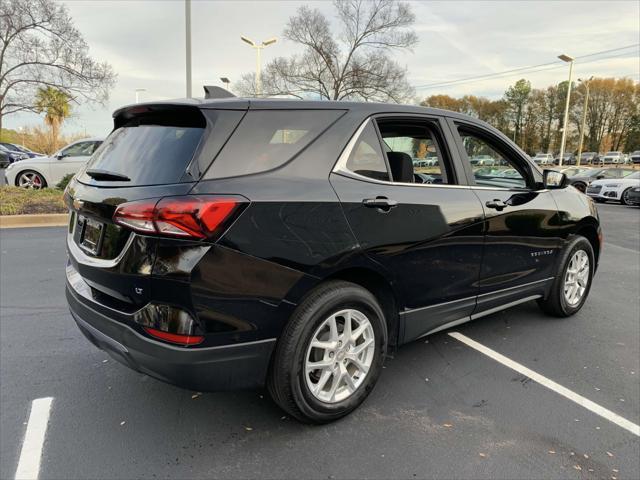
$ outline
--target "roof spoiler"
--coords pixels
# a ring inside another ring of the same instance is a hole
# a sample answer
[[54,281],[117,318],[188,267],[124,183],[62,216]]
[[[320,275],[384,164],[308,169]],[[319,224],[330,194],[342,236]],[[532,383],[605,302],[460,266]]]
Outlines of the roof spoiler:
[[208,86],[203,86],[205,93],[204,99],[209,99],[232,98],[236,97],[234,94],[223,88],[216,86]]

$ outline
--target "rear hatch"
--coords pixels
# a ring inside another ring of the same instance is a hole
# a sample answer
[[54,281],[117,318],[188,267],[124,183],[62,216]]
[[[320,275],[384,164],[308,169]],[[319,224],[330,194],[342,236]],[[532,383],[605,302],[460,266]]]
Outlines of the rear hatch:
[[90,287],[93,298],[103,304],[127,312],[132,312],[149,302],[151,295],[151,278],[158,242],[157,238],[136,227],[131,229],[127,222],[116,223],[113,219],[116,211],[145,203],[153,206],[163,198],[184,198],[200,178],[240,121],[246,110],[204,110],[192,105],[149,104],[125,108],[114,114],[114,130],[69,185],[65,198],[71,212],[67,243],[70,256],[70,268],[76,271]]

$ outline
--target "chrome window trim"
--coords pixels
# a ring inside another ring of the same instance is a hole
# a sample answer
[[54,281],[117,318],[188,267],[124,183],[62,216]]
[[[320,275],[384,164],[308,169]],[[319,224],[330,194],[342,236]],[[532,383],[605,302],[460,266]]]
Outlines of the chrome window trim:
[[403,186],[416,187],[439,188],[462,189],[476,189],[521,192],[535,191],[527,188],[488,187],[473,185],[449,184],[424,184],[386,181],[375,179],[361,175],[348,169],[346,165],[354,147],[358,141],[364,130],[368,126],[373,118],[368,116],[358,128],[345,147],[339,157],[331,173],[333,173],[372,183],[389,186]]

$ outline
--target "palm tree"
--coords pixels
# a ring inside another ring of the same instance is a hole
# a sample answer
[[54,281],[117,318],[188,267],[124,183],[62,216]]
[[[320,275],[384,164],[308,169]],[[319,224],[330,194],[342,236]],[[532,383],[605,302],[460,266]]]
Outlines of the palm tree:
[[61,90],[48,86],[49,87],[37,89],[35,107],[38,113],[45,112],[45,123],[50,127],[51,133],[51,137],[52,149],[55,150],[57,145],[59,132],[61,126],[65,119],[69,117],[71,113],[70,96]]

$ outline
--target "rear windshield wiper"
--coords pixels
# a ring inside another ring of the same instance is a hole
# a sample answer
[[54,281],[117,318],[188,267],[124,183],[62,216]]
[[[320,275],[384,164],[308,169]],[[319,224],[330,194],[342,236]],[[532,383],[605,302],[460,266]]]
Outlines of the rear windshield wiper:
[[131,179],[125,175],[118,173],[105,170],[95,169],[88,169],[85,173],[91,177],[96,180],[113,181],[130,181]]

